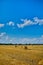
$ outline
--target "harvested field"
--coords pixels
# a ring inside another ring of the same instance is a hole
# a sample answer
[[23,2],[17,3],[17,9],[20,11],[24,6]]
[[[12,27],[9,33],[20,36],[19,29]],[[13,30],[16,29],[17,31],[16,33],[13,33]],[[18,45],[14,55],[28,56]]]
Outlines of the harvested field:
[[18,46],[12,45],[0,45],[0,65],[43,65],[43,45],[16,45]]

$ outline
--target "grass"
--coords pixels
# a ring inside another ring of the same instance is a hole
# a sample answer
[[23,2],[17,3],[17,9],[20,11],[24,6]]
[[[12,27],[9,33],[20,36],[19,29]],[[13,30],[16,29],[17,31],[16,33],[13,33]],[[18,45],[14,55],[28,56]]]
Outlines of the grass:
[[[43,65],[43,45],[17,45],[17,47],[14,45],[0,45],[0,65]],[[26,50],[25,48],[26,46]],[[27,50],[27,48],[28,48],[28,49]]]

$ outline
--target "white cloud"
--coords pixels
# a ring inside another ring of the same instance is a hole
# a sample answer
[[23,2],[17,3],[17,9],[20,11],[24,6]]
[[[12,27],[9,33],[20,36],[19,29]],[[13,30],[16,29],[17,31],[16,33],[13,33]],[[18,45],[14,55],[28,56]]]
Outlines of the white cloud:
[[[2,32],[1,34],[0,32],[0,43],[2,39],[2,42],[5,36],[6,36],[6,32]],[[4,41],[5,41],[5,40],[4,39]]]
[[36,24],[41,25],[43,25],[43,19],[39,19],[38,17],[34,17],[33,20],[28,19],[30,20],[26,19],[21,19],[21,23],[23,20],[23,23],[19,24],[17,24],[18,28],[22,28],[26,26],[33,25],[38,25]]
[[1,38],[3,36],[6,35],[6,32],[2,32],[0,35]]
[[43,34],[41,37],[43,38]]
[[[43,43],[43,35],[41,35],[41,36],[37,38],[38,37],[30,38],[18,38],[14,37],[16,38],[12,37],[7,36],[9,35],[1,34],[1,36],[3,36],[0,40],[0,44],[1,42],[4,43],[14,43],[12,44],[19,43],[17,44],[22,43],[23,44],[28,43],[26,44],[31,43],[32,45],[32,43],[36,44],[37,43],[38,44]],[[21,43],[21,41],[22,41],[22,42]]]
[[0,28],[4,27],[4,24],[0,23]]
[[16,25],[20,28],[23,28],[24,26],[33,25],[35,23],[30,20],[24,19],[22,19],[20,20],[24,22],[22,24],[18,24]]
[[[19,39],[15,41],[18,43],[22,43],[22,44],[27,43],[28,44],[29,43],[33,44],[31,43],[37,44],[35,43],[39,44],[43,43],[43,37],[41,36],[42,37],[34,38],[17,38]],[[21,42],[21,41],[22,41],[23,42]]]
[[10,39],[9,38],[8,34],[6,37],[6,40]]
[[[22,24],[21,22],[20,24],[18,23],[16,24],[18,28],[22,28],[26,26],[35,25],[39,24],[37,25],[43,25],[43,19],[37,18],[39,17],[35,17],[31,20],[32,19],[21,19]],[[13,21],[9,21],[7,24],[7,25],[12,26],[16,25],[15,24]],[[1,23],[0,24],[0,28],[4,27],[6,25]]]
[[33,18],[36,23],[36,24],[43,25],[43,19],[39,19],[38,17],[35,17]]
[[10,21],[7,23],[7,25],[12,26],[14,26],[14,22]]

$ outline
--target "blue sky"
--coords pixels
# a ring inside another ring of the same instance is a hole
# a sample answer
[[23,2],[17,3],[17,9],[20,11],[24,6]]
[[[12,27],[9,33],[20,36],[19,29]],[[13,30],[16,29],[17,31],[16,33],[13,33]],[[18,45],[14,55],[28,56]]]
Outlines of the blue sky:
[[10,43],[8,42],[15,43],[21,43],[22,40],[22,43],[43,43],[43,0],[0,0],[0,42],[3,43]]

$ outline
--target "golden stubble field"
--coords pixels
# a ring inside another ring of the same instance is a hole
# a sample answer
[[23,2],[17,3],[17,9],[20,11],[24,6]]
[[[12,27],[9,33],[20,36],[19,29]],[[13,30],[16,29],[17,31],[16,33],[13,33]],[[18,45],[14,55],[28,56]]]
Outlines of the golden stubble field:
[[[0,45],[0,65],[43,65],[43,45],[16,45],[18,46],[12,45]],[[27,48],[28,49],[25,48],[26,46]]]

